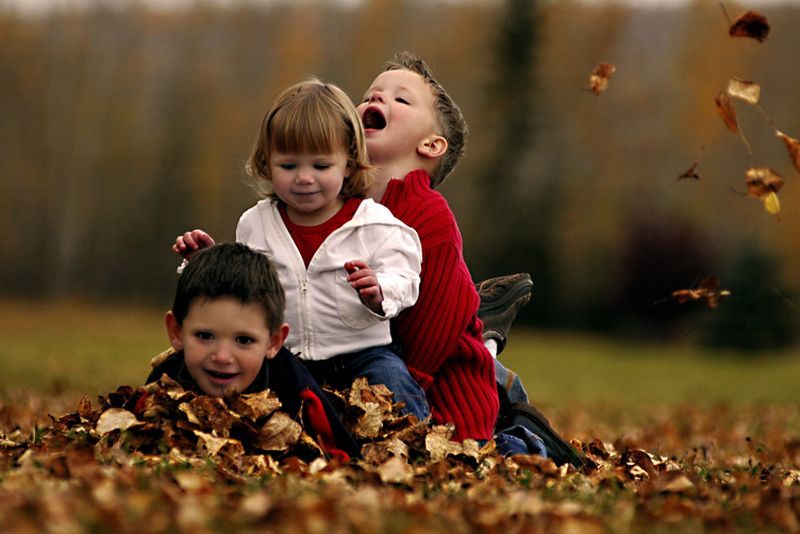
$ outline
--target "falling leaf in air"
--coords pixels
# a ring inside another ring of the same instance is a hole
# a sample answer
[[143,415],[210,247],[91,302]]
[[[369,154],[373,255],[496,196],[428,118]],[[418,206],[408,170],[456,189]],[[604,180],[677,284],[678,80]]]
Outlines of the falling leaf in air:
[[740,79],[734,77],[729,82],[727,90],[728,95],[753,105],[757,104],[759,100],[761,87],[759,83]]
[[681,289],[672,292],[672,296],[680,305],[692,301],[702,301],[708,308],[717,308],[720,298],[730,296],[730,291],[726,290],[720,290],[720,283],[718,277],[714,276],[710,276],[702,279],[696,288],[690,289]]
[[776,215],[780,212],[780,202],[778,197],[775,192],[769,192],[763,199],[765,209],[771,214]]
[[729,31],[729,35],[733,37],[747,37],[755,39],[762,43],[767,37],[770,30],[770,26],[766,18],[762,15],[754,11],[747,11],[738,17],[730,27]]
[[690,168],[678,176],[678,180],[687,179],[691,179],[700,180],[700,175],[696,172],[699,162],[695,160],[690,167]]
[[599,95],[607,89],[610,76],[615,72],[616,68],[613,64],[604,62],[599,63],[590,76],[590,89],[595,95]]
[[782,187],[784,182],[782,177],[775,171],[767,167],[753,167],[746,170],[746,176],[747,194],[752,197],[762,199],[771,192],[778,193]]
[[729,130],[734,133],[739,131],[739,126],[735,110],[733,106],[730,98],[726,92],[721,92],[716,98],[716,108]]
[[800,141],[785,134],[777,130],[776,135],[783,140],[788,150],[793,163],[796,169],[800,172]]

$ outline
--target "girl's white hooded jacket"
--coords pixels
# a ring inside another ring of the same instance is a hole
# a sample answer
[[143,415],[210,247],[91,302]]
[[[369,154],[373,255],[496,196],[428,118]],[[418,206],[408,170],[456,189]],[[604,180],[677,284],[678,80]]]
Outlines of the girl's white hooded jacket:
[[[307,268],[282,219],[275,200],[265,198],[243,213],[236,228],[236,240],[266,254],[275,265],[286,294],[286,320],[291,328],[285,345],[302,359],[321,360],[375,346],[391,343],[389,319],[397,315],[402,309],[412,306],[418,299],[422,252],[417,232],[393,216],[387,208],[369,199],[363,200],[352,218],[328,236],[314,255]],[[376,272],[383,295],[383,315],[375,314],[361,302],[356,291],[347,281],[348,272],[343,268],[346,261],[362,259]]]

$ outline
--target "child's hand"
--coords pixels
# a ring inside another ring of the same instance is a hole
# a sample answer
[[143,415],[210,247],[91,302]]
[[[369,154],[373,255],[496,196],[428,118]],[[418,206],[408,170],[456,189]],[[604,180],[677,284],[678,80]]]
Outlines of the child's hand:
[[383,315],[383,310],[382,306],[383,298],[382,292],[375,271],[368,266],[363,260],[353,260],[345,263],[344,267],[349,274],[347,279],[350,284],[358,293],[363,304],[376,314]]
[[215,244],[214,239],[201,229],[196,229],[185,233],[177,237],[172,247],[173,252],[187,260],[191,259],[194,252],[211,246]]

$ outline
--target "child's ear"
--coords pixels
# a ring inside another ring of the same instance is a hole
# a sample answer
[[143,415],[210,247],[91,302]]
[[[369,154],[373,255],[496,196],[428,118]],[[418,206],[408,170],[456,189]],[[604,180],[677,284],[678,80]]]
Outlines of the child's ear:
[[432,134],[424,139],[417,148],[417,153],[421,156],[430,159],[435,159],[441,157],[446,153],[448,146],[448,142],[442,135]]
[[267,348],[266,357],[268,359],[274,358],[283,345],[289,333],[289,327],[288,323],[282,323],[270,336],[269,343]]
[[166,329],[171,346],[177,351],[181,351],[183,347],[182,330],[183,332],[182,326],[178,321],[172,311],[168,311],[165,316]]

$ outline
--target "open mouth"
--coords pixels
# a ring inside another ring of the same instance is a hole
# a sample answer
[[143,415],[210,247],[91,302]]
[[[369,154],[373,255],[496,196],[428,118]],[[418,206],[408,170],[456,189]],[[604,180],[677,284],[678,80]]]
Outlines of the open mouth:
[[381,111],[374,107],[370,107],[365,110],[362,118],[362,122],[365,129],[378,130],[383,130],[386,126],[386,120]]
[[210,370],[206,370],[206,373],[212,377],[221,380],[228,380],[234,378],[238,373],[227,373],[216,371]]

